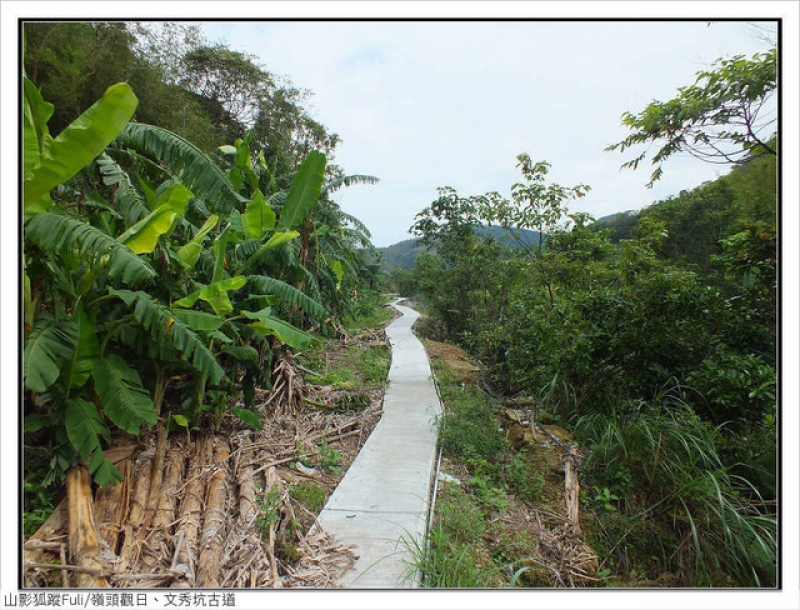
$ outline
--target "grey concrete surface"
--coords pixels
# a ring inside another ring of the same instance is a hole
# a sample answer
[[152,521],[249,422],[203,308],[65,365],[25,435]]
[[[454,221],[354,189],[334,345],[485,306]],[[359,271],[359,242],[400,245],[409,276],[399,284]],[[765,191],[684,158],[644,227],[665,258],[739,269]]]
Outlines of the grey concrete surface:
[[392,359],[384,401],[384,415],[319,515],[320,526],[343,544],[351,547],[358,558],[355,567],[343,576],[339,584],[345,587],[361,589],[418,587],[419,576],[410,564],[412,558],[411,549],[424,546],[428,515],[430,491],[436,456],[436,420],[441,411],[441,406],[432,378],[426,353],[421,343],[412,333],[411,327],[420,314],[396,301],[393,305],[402,315],[387,327],[387,335],[392,347]]

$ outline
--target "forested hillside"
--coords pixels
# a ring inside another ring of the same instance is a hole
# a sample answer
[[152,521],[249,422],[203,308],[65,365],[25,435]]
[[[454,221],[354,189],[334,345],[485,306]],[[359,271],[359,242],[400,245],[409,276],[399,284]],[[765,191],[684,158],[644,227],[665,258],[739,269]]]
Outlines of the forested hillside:
[[[775,86],[775,53],[751,59],[722,60],[670,103],[654,102],[638,115],[627,113],[622,118],[635,134],[608,150],[625,149],[640,142],[669,140],[655,156],[651,182],[659,179],[664,161],[676,151],[694,152],[707,143],[714,155],[727,145],[735,165],[728,175],[634,213],[624,213],[601,223],[568,208],[589,186],[566,187],[546,181],[550,164],[519,155],[520,182],[512,187],[509,199],[496,194],[463,196],[448,188],[418,216],[413,231],[436,250],[419,256],[410,275],[396,276],[399,290],[422,297],[435,337],[459,343],[482,363],[493,391],[525,400],[543,422],[558,423],[571,430],[587,451],[583,467],[599,493],[613,532],[622,537],[630,564],[644,581],[693,586],[773,586],[776,578],[776,457],[777,385],[777,146],[775,138],[743,136],[729,125],[748,125]],[[540,231],[544,240],[521,250],[479,239],[472,227],[488,222]],[[599,536],[591,542],[610,562],[617,562],[607,537]],[[635,169],[644,154],[625,165]]]
[[[418,239],[411,239],[402,241],[387,247],[378,248],[378,252],[383,256],[383,265],[385,270],[389,272],[398,269],[408,271],[412,269],[418,256],[429,249]],[[520,229],[513,232],[498,226],[477,226],[475,230],[477,235],[483,238],[496,240],[502,245],[521,248],[530,246],[537,242],[539,238],[538,232]]]

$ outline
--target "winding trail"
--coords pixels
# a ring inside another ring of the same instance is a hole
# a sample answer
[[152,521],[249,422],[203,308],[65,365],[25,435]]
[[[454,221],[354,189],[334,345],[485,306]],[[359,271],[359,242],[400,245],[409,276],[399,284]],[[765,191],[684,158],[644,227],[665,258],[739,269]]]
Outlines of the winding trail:
[[424,547],[429,508],[430,490],[436,455],[436,418],[442,410],[424,348],[410,329],[420,314],[412,309],[398,304],[399,300],[391,303],[402,315],[388,326],[386,332],[392,348],[392,360],[384,402],[385,413],[318,517],[320,525],[342,543],[352,547],[358,558],[354,569],[347,572],[339,581],[342,586],[352,588],[390,588],[419,586],[419,575],[410,567],[411,549]]

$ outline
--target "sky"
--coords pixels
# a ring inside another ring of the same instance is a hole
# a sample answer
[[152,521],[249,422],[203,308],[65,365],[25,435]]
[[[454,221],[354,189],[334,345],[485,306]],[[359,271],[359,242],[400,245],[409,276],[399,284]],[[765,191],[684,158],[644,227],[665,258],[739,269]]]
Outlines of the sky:
[[376,246],[386,246],[408,238],[414,216],[436,199],[438,187],[451,186],[463,197],[496,191],[508,198],[512,184],[521,179],[515,156],[523,152],[552,164],[548,180],[566,186],[589,184],[590,194],[569,206],[572,211],[585,211],[597,218],[616,212],[638,209],[728,172],[730,167],[707,164],[690,157],[670,158],[663,177],[652,190],[646,187],[652,167],[645,163],[636,171],[619,169],[633,154],[603,151],[606,146],[623,140],[630,132],[620,124],[623,111],[639,112],[652,100],[673,99],[679,86],[689,85],[718,58],[767,51],[764,33],[776,41],[775,24],[738,21],[516,21],[463,22],[387,21],[348,22],[316,21],[294,22],[261,21],[205,22],[201,26],[208,38],[253,55],[266,69],[313,93],[307,104],[312,116],[343,139],[332,160],[349,174],[368,174],[380,178],[378,185],[359,185],[338,191],[336,201],[368,226]]

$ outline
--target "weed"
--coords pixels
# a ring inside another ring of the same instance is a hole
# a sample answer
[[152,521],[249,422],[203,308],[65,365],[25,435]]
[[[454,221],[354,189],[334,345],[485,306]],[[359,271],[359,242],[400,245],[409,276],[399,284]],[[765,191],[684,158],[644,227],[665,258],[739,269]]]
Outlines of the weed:
[[341,473],[343,458],[339,451],[329,446],[327,441],[323,440],[318,447],[318,450],[320,458],[320,466],[323,471],[336,474]]
[[256,519],[256,524],[259,528],[266,539],[269,538],[270,529],[276,527],[281,518],[282,500],[281,492],[277,488],[273,488],[267,493],[256,496],[256,503],[259,509],[259,513]]
[[486,460],[476,456],[474,452],[468,451],[465,460],[467,464],[473,471],[473,475],[466,483],[484,506],[489,509],[493,509],[503,513],[507,506],[505,490],[502,486],[494,483],[499,479],[500,467],[496,464],[491,464]]
[[311,512],[316,513],[320,511],[324,506],[326,499],[325,491],[322,487],[315,483],[308,481],[303,481],[291,488],[289,492],[290,496],[305,506]]
[[617,510],[615,503],[621,499],[618,496],[610,491],[608,487],[605,487],[597,493],[594,499],[595,503],[601,506],[606,513],[613,512]]
[[310,375],[306,378],[308,382],[314,385],[327,386],[331,386],[335,389],[340,390],[353,389],[355,386],[355,375],[353,370],[350,366],[342,365],[334,368],[318,375]]
[[347,331],[353,335],[368,329],[373,330],[381,328],[391,320],[394,314],[392,309],[385,306],[387,299],[377,292],[364,291],[359,297],[354,305],[352,315],[344,321],[344,326]]
[[458,542],[440,526],[434,526],[427,536],[427,550],[415,542],[410,550],[413,557],[411,567],[423,575],[422,586],[429,588],[485,588],[494,586],[501,571],[490,561],[482,561],[471,543]]
[[390,363],[390,358],[388,349],[384,346],[370,346],[359,354],[360,362],[360,370],[366,381],[370,383],[381,383],[385,381],[388,375]]
[[528,501],[532,501],[540,499],[545,483],[544,475],[535,468],[532,463],[527,452],[520,452],[512,455],[510,459],[505,465],[505,475],[509,486],[520,499]]
[[[760,504],[758,493],[747,481],[726,471],[716,449],[718,431],[702,421],[687,404],[675,395],[663,394],[650,404],[643,403],[627,407],[624,417],[615,412],[583,418],[578,424],[593,442],[585,466],[595,478],[601,489],[598,502],[608,510],[615,508],[625,513],[617,519],[629,521],[628,542],[631,553],[638,555],[654,577],[666,570],[675,574],[683,585],[704,586],[773,586],[775,582],[776,548],[776,522]],[[627,495],[624,503],[618,504],[619,473],[625,472],[624,482],[641,492]]]
[[[34,534],[45,521],[49,518],[58,502],[57,493],[53,486],[46,485],[38,475],[46,468],[42,453],[31,451],[26,447],[24,494],[23,529],[25,536]],[[36,470],[32,473],[28,468]],[[27,458],[30,453],[30,459]]]
[[440,438],[445,452],[451,455],[459,455],[469,453],[488,461],[495,462],[505,453],[509,446],[509,442],[500,430],[494,418],[495,407],[489,398],[478,389],[470,387],[462,389],[440,384],[442,394],[446,407],[440,426]]
[[459,487],[447,486],[441,488],[437,498],[436,513],[438,521],[447,532],[451,533],[458,542],[473,543],[483,539],[486,533],[485,512],[478,503],[473,495],[467,493]]

